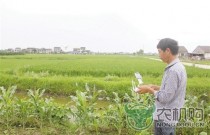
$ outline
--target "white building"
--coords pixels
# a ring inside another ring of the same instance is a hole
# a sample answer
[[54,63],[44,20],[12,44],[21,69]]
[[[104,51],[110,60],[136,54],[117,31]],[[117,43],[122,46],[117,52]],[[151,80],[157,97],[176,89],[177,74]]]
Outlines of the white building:
[[16,47],[14,51],[17,52],[21,52],[22,51],[21,48],[17,47],[17,49]]
[[61,47],[54,47],[54,53],[62,53],[62,51]]

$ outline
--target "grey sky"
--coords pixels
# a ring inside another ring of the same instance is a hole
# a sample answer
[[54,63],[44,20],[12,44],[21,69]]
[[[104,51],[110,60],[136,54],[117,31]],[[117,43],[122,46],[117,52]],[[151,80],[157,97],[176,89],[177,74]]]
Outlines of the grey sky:
[[20,47],[22,48],[31,47],[35,47],[39,48],[43,47],[48,48],[52,48],[55,46],[67,47],[67,50],[72,50],[72,48],[84,46],[93,51],[126,52],[134,52],[140,49],[143,49],[147,52],[156,52],[156,45],[159,39],[169,37],[178,40],[180,45],[184,45],[190,52],[194,50],[197,45],[210,45],[210,7],[207,0],[140,0],[74,0],[1,0],[0,4],[0,49]]

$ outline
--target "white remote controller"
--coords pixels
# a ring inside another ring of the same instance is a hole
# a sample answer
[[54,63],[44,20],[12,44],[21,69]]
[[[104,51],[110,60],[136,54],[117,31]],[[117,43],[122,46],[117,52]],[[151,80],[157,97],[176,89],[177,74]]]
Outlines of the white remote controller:
[[140,91],[139,90],[139,88],[137,87],[133,90],[136,92]]
[[[139,72],[136,72],[135,75],[136,79],[138,80],[139,84],[138,86],[141,86],[139,85],[143,84],[142,77]],[[137,87],[136,86],[133,90],[136,92],[140,91],[139,90],[139,88]]]
[[143,84],[142,77],[138,71],[137,73],[136,71],[135,76],[139,83],[139,85]]

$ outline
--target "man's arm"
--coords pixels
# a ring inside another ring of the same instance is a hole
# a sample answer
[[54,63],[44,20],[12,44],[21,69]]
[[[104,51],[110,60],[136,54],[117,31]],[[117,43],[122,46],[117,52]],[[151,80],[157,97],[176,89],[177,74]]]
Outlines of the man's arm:
[[177,73],[174,71],[172,71],[172,73],[171,71],[169,75],[168,73],[168,78],[166,82],[164,82],[165,86],[160,90],[160,88],[158,91],[148,85],[143,85],[139,87],[138,86],[139,90],[138,93],[140,94],[149,93],[154,95],[159,102],[166,103],[170,101],[173,97],[178,86],[178,80]]
[[153,94],[157,92],[158,90],[159,92],[160,86],[152,84],[148,84],[150,85],[143,85],[139,87],[137,88],[139,88],[138,93],[142,94],[147,93]]
[[149,93],[154,95],[154,94],[156,91],[154,88],[149,85],[143,85],[139,87],[138,86],[139,90],[138,89],[137,93],[142,94]]

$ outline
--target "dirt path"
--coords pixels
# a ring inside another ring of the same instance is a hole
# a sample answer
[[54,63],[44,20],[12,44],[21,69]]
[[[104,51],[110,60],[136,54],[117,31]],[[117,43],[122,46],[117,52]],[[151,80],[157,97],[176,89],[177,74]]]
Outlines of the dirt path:
[[[206,69],[210,69],[210,65],[197,64],[185,62],[183,62],[182,61],[183,65],[196,67],[199,68]],[[144,57],[152,60],[161,61],[161,60],[156,58],[152,58]]]

